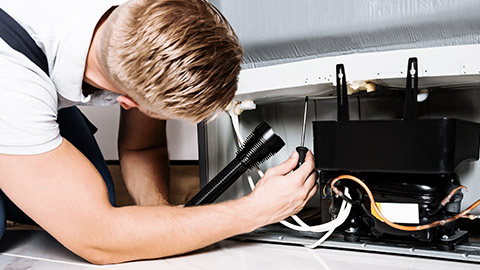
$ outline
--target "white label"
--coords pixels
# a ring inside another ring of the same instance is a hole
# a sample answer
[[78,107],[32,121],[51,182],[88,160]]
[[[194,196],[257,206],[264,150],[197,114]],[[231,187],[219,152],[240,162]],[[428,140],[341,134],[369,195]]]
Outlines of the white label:
[[[384,217],[390,221],[396,223],[419,224],[419,209],[418,204],[412,203],[377,203],[377,206]],[[381,218],[378,219],[382,220]]]

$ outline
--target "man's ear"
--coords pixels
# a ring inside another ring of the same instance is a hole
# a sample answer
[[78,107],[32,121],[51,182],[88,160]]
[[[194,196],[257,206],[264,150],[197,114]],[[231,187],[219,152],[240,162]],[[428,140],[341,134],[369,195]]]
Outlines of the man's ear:
[[126,110],[130,110],[129,109],[138,107],[138,105],[134,100],[127,96],[122,95],[117,97],[117,100],[122,107]]

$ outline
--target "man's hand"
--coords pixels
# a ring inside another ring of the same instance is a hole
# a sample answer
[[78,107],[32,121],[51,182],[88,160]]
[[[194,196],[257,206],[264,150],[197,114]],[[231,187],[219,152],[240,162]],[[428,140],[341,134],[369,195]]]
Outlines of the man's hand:
[[309,151],[306,156],[305,161],[297,170],[292,172],[298,161],[298,153],[294,152],[290,158],[281,164],[268,170],[263,178],[258,183],[255,189],[249,196],[255,203],[259,212],[258,217],[263,219],[264,225],[277,222],[297,213],[303,208],[308,200],[314,195],[318,188],[316,181],[317,177],[317,172],[314,168],[314,159],[312,153]]

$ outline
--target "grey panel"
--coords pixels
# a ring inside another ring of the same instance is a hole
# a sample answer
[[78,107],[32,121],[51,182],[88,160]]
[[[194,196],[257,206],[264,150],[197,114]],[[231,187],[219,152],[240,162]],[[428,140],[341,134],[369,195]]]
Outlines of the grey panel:
[[237,33],[245,50],[244,68],[259,67],[321,57],[368,52],[455,45],[478,44],[480,36],[480,1],[471,0],[347,0],[214,0],[211,2],[216,5],[228,19]]

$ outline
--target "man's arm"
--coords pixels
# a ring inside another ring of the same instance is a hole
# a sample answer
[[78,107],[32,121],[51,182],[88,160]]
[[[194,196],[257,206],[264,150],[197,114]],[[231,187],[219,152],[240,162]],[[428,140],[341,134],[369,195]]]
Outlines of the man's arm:
[[98,172],[82,154],[66,140],[58,148],[43,154],[26,156],[0,155],[0,187],[12,201],[65,246],[90,262],[101,264],[162,257],[188,252],[237,234],[249,232],[258,227],[279,221],[299,211],[316,191],[313,155],[309,152],[303,165],[296,171],[289,173],[296,165],[299,155],[295,153],[281,165],[268,170],[254,191],[249,195],[240,199],[223,203],[196,207],[183,208],[168,206],[134,206],[115,208],[110,205],[106,188]]
[[154,119],[145,115],[135,108],[124,110],[122,107],[120,122],[118,148],[123,178],[127,188],[137,205],[163,205],[168,204],[168,196],[169,174],[170,173],[166,134],[166,121]]

